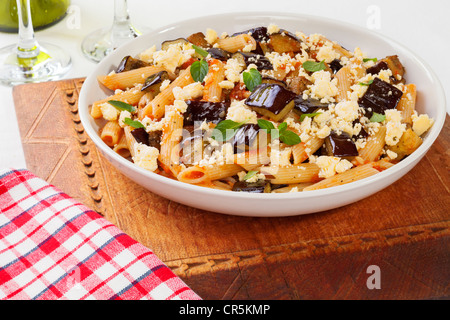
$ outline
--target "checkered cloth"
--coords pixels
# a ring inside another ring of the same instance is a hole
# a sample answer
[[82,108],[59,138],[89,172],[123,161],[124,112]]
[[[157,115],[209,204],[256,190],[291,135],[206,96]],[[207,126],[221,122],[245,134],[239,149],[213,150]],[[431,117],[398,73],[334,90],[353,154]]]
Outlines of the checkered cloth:
[[0,171],[0,300],[11,299],[23,300],[36,299],[96,299],[100,300],[113,299],[160,299],[173,299],[200,300],[199,296],[195,293],[148,249],[125,234],[97,213],[80,204],[59,190],[25,170]]

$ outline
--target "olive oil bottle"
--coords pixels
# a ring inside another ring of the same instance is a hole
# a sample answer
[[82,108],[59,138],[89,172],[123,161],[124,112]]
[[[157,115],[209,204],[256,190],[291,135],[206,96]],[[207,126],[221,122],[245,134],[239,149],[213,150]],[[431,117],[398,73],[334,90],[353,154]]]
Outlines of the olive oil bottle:
[[[70,4],[70,0],[30,0],[31,8],[31,12],[34,30],[38,30],[43,29],[56,23],[66,16],[66,12]],[[16,0],[0,0],[0,31],[16,33],[18,30],[18,20]]]

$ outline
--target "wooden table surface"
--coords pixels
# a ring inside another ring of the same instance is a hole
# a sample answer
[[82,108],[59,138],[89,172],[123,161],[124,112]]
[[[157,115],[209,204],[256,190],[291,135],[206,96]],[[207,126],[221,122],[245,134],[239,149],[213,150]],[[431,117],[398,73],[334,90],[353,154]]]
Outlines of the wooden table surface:
[[[18,86],[14,88],[14,99],[26,158],[29,170],[101,214],[125,232],[152,250],[179,276],[204,299],[427,299],[449,298],[450,268],[450,175],[450,123],[447,115],[445,127],[430,151],[414,169],[399,181],[373,196],[342,208],[311,215],[283,218],[250,218],[223,215],[188,207],[155,195],[125,177],[102,157],[85,132],[78,115],[77,98],[84,79],[72,79],[62,81]],[[368,285],[376,275],[382,288],[370,289]],[[379,272],[372,274],[371,266],[376,266]]]

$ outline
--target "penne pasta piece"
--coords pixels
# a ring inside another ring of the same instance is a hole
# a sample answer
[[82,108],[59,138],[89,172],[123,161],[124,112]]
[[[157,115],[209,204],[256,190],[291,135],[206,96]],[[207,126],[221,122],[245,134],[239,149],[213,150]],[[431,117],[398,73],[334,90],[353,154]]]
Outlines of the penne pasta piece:
[[136,142],[135,138],[134,137],[131,133],[132,129],[133,131],[132,127],[128,126],[127,125],[124,129],[124,135],[126,139],[127,146],[131,156],[133,157],[135,156],[134,151],[134,146]]
[[338,80],[338,85],[337,83],[338,90],[338,94],[336,97],[337,102],[340,102],[348,99],[348,92],[350,92],[350,89],[352,85],[351,74],[349,65],[347,65],[339,70],[336,74],[335,76]]
[[109,75],[103,76],[99,76],[98,79],[99,82],[109,89],[114,90],[120,89],[123,90],[134,87],[137,84],[144,84],[146,79],[152,75],[165,70],[164,68],[156,66],[150,66],[119,73],[113,73]]
[[229,52],[234,53],[240,50],[245,51],[244,48],[248,48],[249,50],[247,51],[252,51],[256,49],[257,44],[255,39],[251,36],[247,34],[242,34],[235,36],[217,40],[217,43],[221,49],[222,49]]
[[131,105],[137,105],[142,97],[146,92],[141,92],[139,86],[129,90],[121,92],[104,99],[94,102],[91,108],[91,114],[95,119],[102,118],[102,114],[99,118],[99,114],[101,113],[101,105],[111,100],[121,101],[127,103]]
[[205,83],[203,91],[203,100],[211,102],[220,102],[222,99],[222,89],[219,85],[225,78],[225,71],[224,64],[220,60],[212,59],[209,62],[209,71],[205,79]]
[[323,189],[343,185],[369,177],[380,172],[374,168],[372,163],[370,163],[365,165],[354,168],[347,171],[321,181],[311,186],[304,188],[303,191],[309,191]]
[[173,103],[175,99],[173,92],[173,88],[179,87],[183,88],[188,85],[194,82],[190,73],[190,66],[188,68],[180,72],[180,74],[167,88],[162,91],[143,109],[142,114],[142,118],[146,116],[156,119],[160,119],[164,116],[165,107]]
[[312,137],[310,140],[305,143],[303,143],[303,142],[292,147],[293,158],[294,160],[294,165],[300,164],[308,159],[310,155],[314,154],[315,152],[321,148],[325,140],[317,137]]
[[416,85],[412,84],[409,84],[405,86],[405,90],[398,104],[397,109],[397,110],[401,111],[403,120],[403,122],[412,125],[412,116],[415,110],[416,102],[416,98],[417,94],[416,89]]
[[161,142],[161,148],[159,157],[159,161],[162,163],[165,170],[172,173],[176,178],[182,169],[180,163],[180,141],[182,137],[183,123],[184,119],[182,115],[173,108],[173,106],[168,106],[166,113],[165,124],[163,128],[163,132]]
[[101,134],[101,138],[108,146],[113,147],[117,144],[118,144],[122,134],[123,130],[120,126],[117,121],[110,121],[106,123],[106,124],[103,128]]
[[179,181],[191,184],[200,184],[205,182],[208,178],[205,171],[205,168],[198,166],[191,166],[193,167],[186,168],[182,170],[178,173],[177,178]]
[[212,181],[214,180],[218,180],[226,178],[233,176],[242,171],[242,169],[239,165],[231,164],[226,164],[222,165],[208,166],[204,168],[207,178]]
[[386,127],[381,126],[377,132],[368,138],[365,147],[359,151],[359,156],[367,162],[371,162],[375,161],[379,159],[383,149],[385,145]]
[[114,146],[113,150],[120,155],[125,158],[126,158],[130,157],[131,153],[128,144],[127,139],[125,134],[122,134],[120,139],[118,143]]
[[320,168],[315,164],[305,163],[307,164],[293,165],[281,167],[279,166],[261,167],[260,172],[265,175],[267,179],[269,179],[271,183],[276,184],[288,184],[303,183],[317,181]]
[[304,188],[311,186],[314,183],[301,183],[299,184],[292,184],[287,187],[276,189],[271,192],[274,193],[285,193],[296,192],[300,192],[304,190]]

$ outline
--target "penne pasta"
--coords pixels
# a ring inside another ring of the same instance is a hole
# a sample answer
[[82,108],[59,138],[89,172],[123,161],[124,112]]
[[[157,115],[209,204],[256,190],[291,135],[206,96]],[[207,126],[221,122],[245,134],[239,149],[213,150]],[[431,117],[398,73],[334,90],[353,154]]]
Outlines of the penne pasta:
[[412,116],[415,110],[417,92],[416,91],[416,86],[413,84],[409,84],[405,86],[405,90],[401,99],[397,106],[397,110],[401,111],[402,113],[403,122],[408,123],[406,124],[412,125]]
[[269,177],[270,182],[274,184],[288,184],[301,183],[312,182],[318,179],[318,175],[320,171],[319,167],[315,164],[306,163],[308,164],[293,165],[282,167],[279,166],[263,167],[260,168],[260,172],[265,175]]
[[235,36],[222,39],[218,39],[217,42],[218,46],[222,49],[229,52],[234,53],[240,50],[246,51],[248,52],[256,49],[257,44],[254,38],[251,36],[247,34],[242,34]]
[[224,64],[219,60],[213,59],[209,61],[209,71],[205,79],[205,83],[203,93],[203,100],[213,102],[220,102],[222,99],[222,89],[219,84],[221,82],[225,79],[225,71]]
[[99,76],[98,79],[99,82],[109,89],[114,90],[120,89],[121,90],[125,90],[133,87],[139,84],[144,84],[146,79],[152,75],[165,70],[164,68],[157,66],[151,66],[128,71],[119,73],[113,73],[109,75],[103,76]]
[[122,134],[120,139],[118,143],[114,146],[113,150],[120,155],[125,158],[127,158],[131,156],[130,148],[129,148],[126,136],[125,134]]
[[311,186],[304,188],[303,191],[310,191],[334,187],[350,183],[356,181],[364,179],[379,173],[379,171],[373,168],[373,164],[365,164],[367,165],[360,166],[349,170],[343,173],[338,174],[330,178],[321,181]]
[[364,148],[359,151],[359,155],[363,160],[367,162],[371,162],[375,161],[379,159],[385,145],[386,127],[381,126],[377,132],[368,138],[367,142]]
[[101,134],[101,138],[108,146],[113,147],[117,144],[118,144],[122,134],[123,129],[120,126],[117,121],[110,121],[106,123],[106,124],[103,128]]
[[180,87],[182,88],[194,82],[190,73],[190,66],[188,68],[180,72],[180,74],[167,88],[162,91],[143,109],[142,114],[142,118],[146,116],[156,119],[161,119],[164,114],[165,107],[173,103],[175,99],[173,92],[173,88]]

